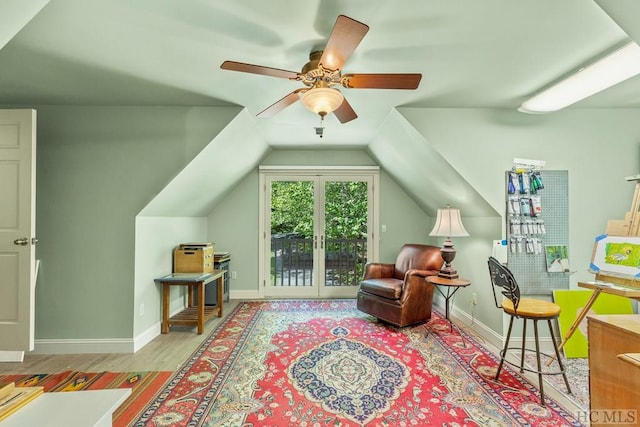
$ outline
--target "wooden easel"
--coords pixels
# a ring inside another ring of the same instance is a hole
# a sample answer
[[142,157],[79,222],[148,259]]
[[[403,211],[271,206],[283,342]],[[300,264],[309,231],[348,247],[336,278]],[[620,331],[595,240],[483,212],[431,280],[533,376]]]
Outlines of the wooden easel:
[[635,191],[633,197],[631,209],[625,216],[624,220],[609,220],[607,226],[606,234],[622,236],[638,236],[640,232],[640,174],[632,176],[626,178],[627,181],[636,181]]
[[631,210],[627,212],[623,219],[612,219],[607,222],[607,234],[614,236],[640,236],[640,174],[637,175],[629,176],[625,179],[628,181],[636,181],[636,189],[633,195],[633,199],[631,202]]
[[[561,350],[583,320],[598,297],[602,292],[606,293],[634,299],[640,301],[640,282],[635,278],[630,276],[614,275],[598,272],[595,276],[595,282],[578,282],[578,286],[584,288],[593,290],[592,294],[587,302],[567,332],[564,338],[558,347],[558,351]],[[609,220],[607,225],[606,234],[616,236],[640,236],[640,174],[625,178],[628,181],[636,181],[636,185],[633,197],[631,209],[625,216],[624,220]],[[547,367],[555,360],[555,356],[548,361]]]
[[[607,224],[606,234],[614,236],[640,236],[640,174],[632,176],[626,177],[626,181],[636,181],[635,189],[632,201],[631,210],[626,213],[623,220],[609,220]],[[597,273],[595,278],[596,282],[603,282],[612,283],[633,288],[640,288],[640,282],[632,277],[628,277],[614,276],[601,273]]]

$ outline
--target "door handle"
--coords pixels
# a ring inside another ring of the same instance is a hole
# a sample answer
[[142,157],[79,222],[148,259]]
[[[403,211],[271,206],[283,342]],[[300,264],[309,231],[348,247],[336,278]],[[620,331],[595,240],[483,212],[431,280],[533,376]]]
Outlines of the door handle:
[[22,246],[26,246],[29,245],[29,238],[25,237],[22,237],[24,238],[20,238],[13,241],[14,245]]

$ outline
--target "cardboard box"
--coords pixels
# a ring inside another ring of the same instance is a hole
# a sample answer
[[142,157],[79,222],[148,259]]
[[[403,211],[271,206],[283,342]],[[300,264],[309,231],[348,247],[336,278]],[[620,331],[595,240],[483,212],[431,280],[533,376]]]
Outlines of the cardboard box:
[[214,246],[210,243],[202,244],[204,243],[190,243],[186,244],[182,244],[174,249],[173,264],[173,273],[185,273],[208,272],[212,273],[214,269]]

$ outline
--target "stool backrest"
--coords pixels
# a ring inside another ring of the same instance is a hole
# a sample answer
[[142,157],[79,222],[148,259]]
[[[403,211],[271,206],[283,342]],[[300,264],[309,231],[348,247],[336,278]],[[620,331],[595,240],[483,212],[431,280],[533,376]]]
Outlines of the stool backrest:
[[494,257],[489,257],[488,263],[495,303],[497,308],[501,308],[501,301],[499,301],[496,292],[496,287],[501,288],[500,293],[511,301],[517,316],[517,309],[520,299],[520,291],[516,280],[508,268],[503,265]]

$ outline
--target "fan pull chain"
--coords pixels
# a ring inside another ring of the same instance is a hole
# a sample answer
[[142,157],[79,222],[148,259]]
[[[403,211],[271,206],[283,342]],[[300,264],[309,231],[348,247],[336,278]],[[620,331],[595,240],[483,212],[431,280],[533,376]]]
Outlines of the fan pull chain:
[[317,135],[321,138],[323,138],[324,129],[323,125],[324,115],[320,115],[320,126],[318,127],[314,127],[316,134]]

